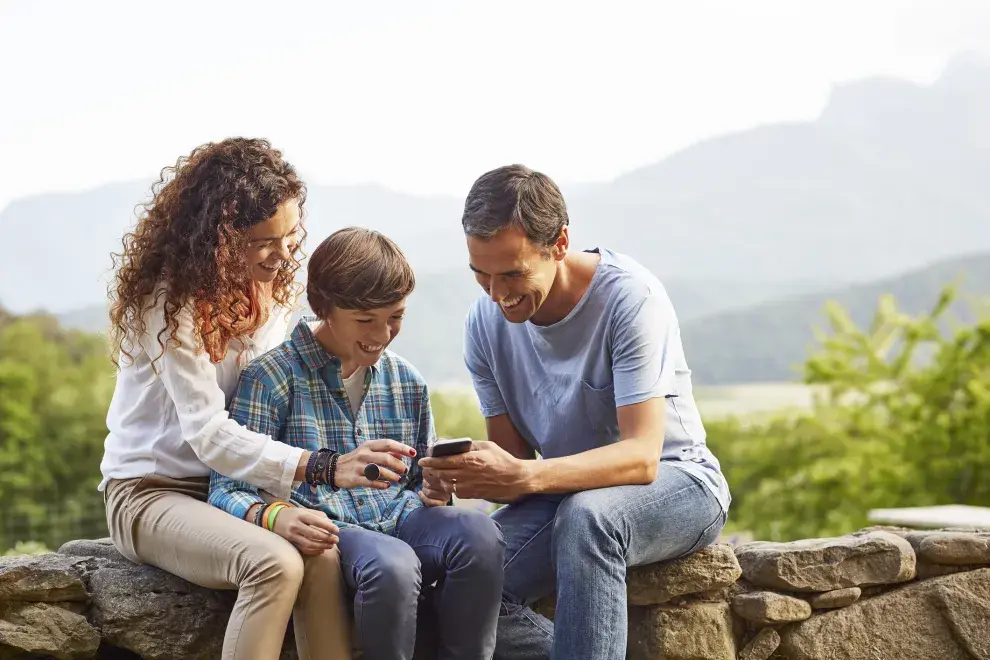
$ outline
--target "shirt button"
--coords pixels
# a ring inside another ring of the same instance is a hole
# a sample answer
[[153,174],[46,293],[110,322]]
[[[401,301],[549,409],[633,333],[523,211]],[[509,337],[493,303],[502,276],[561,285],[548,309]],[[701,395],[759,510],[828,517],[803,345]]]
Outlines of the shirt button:
[[358,498],[357,503],[359,506],[363,506],[364,502],[363,499]]
[[362,436],[362,431],[360,427],[357,427],[355,431],[356,435],[360,436],[361,434]]

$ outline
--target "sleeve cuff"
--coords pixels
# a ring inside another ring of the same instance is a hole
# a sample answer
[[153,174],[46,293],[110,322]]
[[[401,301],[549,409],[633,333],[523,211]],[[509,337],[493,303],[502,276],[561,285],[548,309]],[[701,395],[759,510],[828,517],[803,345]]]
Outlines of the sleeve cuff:
[[228,505],[228,512],[241,520],[245,520],[247,514],[251,507],[257,504],[264,504],[264,500],[260,497],[254,498],[250,494],[242,493],[236,498],[231,498]]
[[273,462],[281,465],[282,467],[277,490],[271,492],[278,500],[290,501],[295,482],[295,474],[300,460],[305,450],[300,447],[293,447],[283,443],[269,442],[266,446],[265,451]]
[[508,412],[506,407],[503,403],[499,405],[482,405],[480,409],[483,416],[487,418],[498,416]]

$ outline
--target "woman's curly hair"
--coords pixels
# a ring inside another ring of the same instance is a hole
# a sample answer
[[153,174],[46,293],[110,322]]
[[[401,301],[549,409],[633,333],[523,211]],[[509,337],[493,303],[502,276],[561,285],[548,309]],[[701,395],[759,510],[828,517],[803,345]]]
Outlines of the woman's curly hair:
[[265,139],[231,138],[220,142],[203,144],[161,171],[159,180],[152,186],[152,200],[143,205],[135,230],[124,235],[122,253],[113,255],[115,276],[110,286],[111,345],[115,365],[120,354],[132,359],[129,349],[146,330],[145,311],[163,302],[165,324],[157,338],[163,353],[167,342],[174,340],[181,308],[192,303],[199,341],[215,363],[223,359],[230,339],[250,334],[267,320],[269,300],[289,308],[303,289],[293,279],[301,263],[298,245],[269,288],[255,287],[245,256],[248,228],[271,218],[282,203],[296,198],[301,211],[308,191],[294,169]]

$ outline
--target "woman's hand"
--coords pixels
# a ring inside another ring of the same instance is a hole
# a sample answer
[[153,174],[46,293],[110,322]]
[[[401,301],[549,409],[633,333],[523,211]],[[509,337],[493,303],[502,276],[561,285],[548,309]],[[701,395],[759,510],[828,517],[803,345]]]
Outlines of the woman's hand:
[[334,547],[338,541],[339,528],[332,522],[324,512],[300,507],[286,507],[279,511],[275,519],[274,532],[292,543],[304,555],[318,555]]
[[[338,488],[370,487],[384,490],[390,487],[392,482],[396,482],[409,470],[400,458],[416,456],[413,448],[393,440],[383,439],[366,440],[358,449],[340,456],[337,460],[334,482]],[[377,464],[380,468],[380,479],[373,482],[364,476],[365,466],[372,463]]]

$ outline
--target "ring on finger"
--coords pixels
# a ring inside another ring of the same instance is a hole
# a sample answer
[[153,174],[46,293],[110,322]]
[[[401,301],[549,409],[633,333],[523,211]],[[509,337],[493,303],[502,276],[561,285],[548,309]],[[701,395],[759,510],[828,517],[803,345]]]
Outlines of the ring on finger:
[[378,464],[370,463],[365,466],[364,471],[364,475],[368,480],[373,482],[378,480],[381,476],[381,470]]

